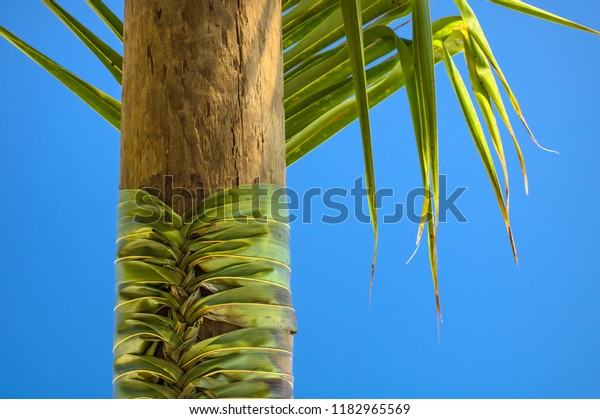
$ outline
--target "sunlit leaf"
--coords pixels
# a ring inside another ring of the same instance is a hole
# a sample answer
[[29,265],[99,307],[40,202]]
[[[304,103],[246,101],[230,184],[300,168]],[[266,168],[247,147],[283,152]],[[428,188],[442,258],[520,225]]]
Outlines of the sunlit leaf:
[[346,38],[352,72],[352,76],[358,111],[362,141],[365,170],[365,179],[369,211],[374,233],[374,252],[371,271],[370,289],[372,292],[372,286],[377,253],[378,231],[378,220],[375,196],[376,192],[369,111],[369,103],[367,89],[367,78],[365,68],[364,46],[361,4],[360,0],[340,0],[342,8]]
[[55,77],[116,128],[120,129],[121,106],[120,102],[86,82],[65,69],[21,40],[13,34],[3,27],[0,27],[0,35],[6,39],[46,70]]
[[492,3],[535,17],[572,28],[592,33],[600,36],[600,32],[564,18],[519,0],[487,0]]
[[58,5],[56,1],[52,0],[43,0],[43,2],[52,12],[56,14],[67,27],[89,48],[111,73],[120,85],[122,81],[122,72],[123,60],[120,54],[110,47],[64,9]]
[[123,22],[104,4],[102,0],[86,0],[87,3],[94,11],[105,23],[122,42],[123,40]]

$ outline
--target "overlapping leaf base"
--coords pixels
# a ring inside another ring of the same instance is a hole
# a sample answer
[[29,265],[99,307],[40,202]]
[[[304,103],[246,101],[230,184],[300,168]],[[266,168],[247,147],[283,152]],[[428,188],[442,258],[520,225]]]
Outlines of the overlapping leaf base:
[[[292,397],[292,334],[296,331],[295,314],[291,303],[289,257],[289,226],[278,212],[282,205],[275,202],[274,194],[278,187],[271,185],[254,185],[227,189],[210,196],[199,205],[195,214],[189,214],[183,219],[159,199],[142,190],[120,190],[118,210],[117,285],[115,360],[115,396],[121,398],[203,398],[248,397],[287,398]],[[240,329],[202,340],[201,327],[205,319],[234,325]]]

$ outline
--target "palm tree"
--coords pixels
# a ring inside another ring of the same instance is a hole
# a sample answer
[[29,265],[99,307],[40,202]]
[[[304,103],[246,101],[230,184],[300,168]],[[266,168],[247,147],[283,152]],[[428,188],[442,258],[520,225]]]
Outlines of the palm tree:
[[[509,218],[508,174],[496,116],[506,126],[516,148],[526,182],[524,163],[500,91],[504,90],[521,121],[527,126],[518,104],[468,3],[456,0],[460,15],[430,22],[428,1],[285,1],[280,4],[266,1],[240,8],[235,3],[207,12],[213,3],[184,2],[185,14],[175,6],[159,7],[161,2],[126,2],[125,29],[125,67],[119,54],[98,38],[53,0],[43,1],[89,47],[117,80],[125,85],[123,113],[119,102],[68,72],[2,27],[0,33],[59,79],[117,128],[123,130],[117,273],[118,295],[115,351],[116,395],[120,397],[291,397],[291,335],[296,329],[289,288],[288,226],[269,211],[285,178],[283,143],[288,166],[295,162],[354,120],[360,118],[368,196],[376,249],[378,226],[374,200],[375,186],[368,110],[405,86],[412,114],[423,185],[431,194],[423,206],[420,236],[425,227],[439,316],[436,239],[438,218],[439,188],[434,65],[443,61],[496,196],[516,259]],[[495,0],[500,5],[578,29],[591,30],[518,1]],[[87,0],[91,8],[98,13],[119,38],[123,40],[123,23],[98,0]],[[464,54],[475,99],[474,103],[454,61],[457,54]],[[399,37],[392,27],[410,19],[413,33],[411,40]],[[501,168],[499,177],[483,126],[487,129]],[[284,56],[281,64],[278,20],[282,19]],[[223,25],[196,25],[208,16]],[[163,176],[172,174],[175,183],[167,191]],[[209,84],[196,84],[210,69]],[[188,201],[171,199],[182,192]],[[261,150],[247,160],[247,150]],[[258,188],[247,186],[259,177]],[[484,118],[481,124],[476,105]]]

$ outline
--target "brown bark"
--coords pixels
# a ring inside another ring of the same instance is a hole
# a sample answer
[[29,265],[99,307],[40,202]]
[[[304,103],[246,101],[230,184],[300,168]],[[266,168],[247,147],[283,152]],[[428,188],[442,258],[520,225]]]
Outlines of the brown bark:
[[[281,7],[279,1],[267,0],[125,0],[125,7],[123,99],[120,188],[150,188],[161,191],[160,198],[179,212],[190,208],[189,197],[200,199],[225,187],[256,182],[285,185],[285,161],[281,24]],[[179,195],[185,196],[185,205],[181,198],[172,198]]]
[[[285,162],[283,88],[283,69],[280,1],[266,0],[125,0],[124,61],[120,189],[148,189],[181,214],[199,200],[221,189],[239,184],[264,183],[285,184]],[[230,330],[230,325],[205,320],[201,334],[203,338]]]

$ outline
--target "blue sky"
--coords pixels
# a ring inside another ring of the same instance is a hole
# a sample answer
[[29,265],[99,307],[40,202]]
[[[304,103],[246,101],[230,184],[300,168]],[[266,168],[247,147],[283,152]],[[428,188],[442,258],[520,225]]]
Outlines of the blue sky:
[[[405,262],[413,252],[417,226],[405,219],[399,223],[381,226],[379,254],[371,308],[368,302],[372,227],[352,219],[339,225],[294,223],[292,227],[293,289],[300,331],[295,344],[296,398],[306,398],[600,397],[600,331],[598,222],[599,107],[600,38],[522,16],[482,1],[471,1],[537,138],[546,146],[561,151],[559,156],[536,149],[514,117],[530,176],[530,195],[525,196],[514,151],[507,140],[512,189],[511,216],[521,263],[514,265],[506,232],[486,176],[443,71],[438,71],[441,172],[447,174],[449,188],[468,187],[457,203],[469,223],[459,223],[452,218],[439,229],[440,290],[444,321],[438,343],[434,301],[426,251],[422,249],[407,267]],[[0,397],[111,398],[115,230],[119,161],[119,134],[56,81],[5,42],[0,42],[2,91],[0,105],[2,157],[0,180],[4,201],[0,209],[3,225],[0,317],[4,321],[0,358],[4,360]],[[120,92],[86,49],[37,1],[1,2],[0,23],[87,80],[118,96]],[[393,188],[399,201],[420,182],[415,147],[403,91],[372,111],[377,186]],[[358,125],[354,124],[288,170],[288,186],[301,193],[314,186],[351,188],[354,179],[363,173]],[[573,0],[569,2],[535,2],[552,11],[596,28],[600,27],[600,6],[592,0]],[[111,35],[82,3],[63,2],[73,13],[109,39]],[[433,0],[433,17],[455,14],[451,0]],[[332,212],[317,205],[312,209],[316,218]],[[106,2],[117,8],[121,1]]]

